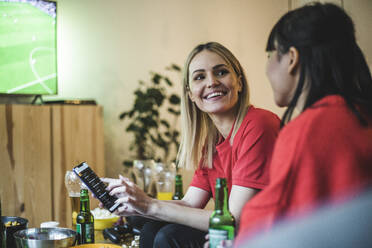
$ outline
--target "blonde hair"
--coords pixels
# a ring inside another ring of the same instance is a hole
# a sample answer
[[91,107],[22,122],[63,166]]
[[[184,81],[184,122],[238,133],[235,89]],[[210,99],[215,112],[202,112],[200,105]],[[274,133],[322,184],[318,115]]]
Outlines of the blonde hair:
[[216,144],[220,137],[219,132],[207,113],[201,111],[189,97],[189,66],[194,57],[203,50],[207,50],[216,53],[224,59],[228,66],[230,66],[235,74],[237,79],[241,81],[242,88],[237,104],[237,117],[232,131],[231,140],[233,140],[237,131],[245,116],[249,103],[249,89],[245,74],[239,62],[233,54],[224,46],[216,42],[211,42],[204,44],[200,44],[193,49],[186,60],[183,73],[183,86],[181,98],[181,125],[182,131],[180,147],[177,156],[178,166],[189,169],[198,167],[199,162],[201,162],[201,167],[213,168],[213,156]]

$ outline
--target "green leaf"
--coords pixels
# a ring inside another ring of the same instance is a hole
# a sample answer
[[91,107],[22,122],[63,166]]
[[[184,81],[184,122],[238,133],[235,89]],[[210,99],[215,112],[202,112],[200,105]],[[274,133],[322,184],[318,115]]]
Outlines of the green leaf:
[[125,167],[132,168],[133,166],[133,161],[129,160],[125,160],[124,162],[123,160],[123,164]]
[[168,145],[167,144],[163,138],[159,135],[158,134],[158,138],[157,141],[159,146],[164,148]]
[[135,112],[135,110],[131,110],[129,113],[129,118],[132,118]]
[[157,140],[154,136],[150,135],[150,140],[151,138],[152,142],[158,145],[158,141]]
[[181,68],[177,65],[172,63],[170,67],[171,68],[167,67],[170,69],[177,71],[181,71]]
[[180,111],[177,111],[172,108],[170,108],[166,109],[169,110],[167,111],[177,116],[180,115]]
[[143,98],[144,96],[144,92],[143,92],[139,89],[138,89],[133,93],[136,95],[137,99],[139,98]]
[[168,77],[165,77],[164,79],[168,86],[173,86],[173,84]]
[[165,96],[161,90],[154,88],[150,88],[147,90],[147,94],[151,96],[154,100],[156,105],[161,106],[163,103]]
[[161,124],[168,128],[170,128],[170,126],[168,122],[166,120],[162,119],[161,121],[160,119]]
[[129,132],[138,132],[140,130],[139,126],[136,125],[132,123],[127,127],[126,131]]
[[152,81],[155,85],[159,85],[160,83],[160,81],[162,77],[161,75],[157,73],[153,73],[152,80]]
[[136,99],[136,101],[134,105],[134,110],[139,112],[140,113],[144,113],[152,110],[153,108],[153,104],[151,100],[152,99],[146,98],[142,98],[144,99]]
[[169,98],[169,102],[174,105],[179,105],[180,103],[180,97],[178,95],[172,94]]
[[151,113],[154,117],[158,117],[159,115],[159,111],[158,111],[154,109],[152,111],[151,109]]
[[[157,128],[158,126],[157,122],[150,116],[146,116],[148,117],[140,118],[140,119],[142,123],[144,123],[145,126],[149,128],[153,127]],[[143,130],[147,132],[146,133],[149,131],[145,130]]]
[[120,114],[119,117],[120,120],[124,119],[128,114],[128,112],[124,112]]

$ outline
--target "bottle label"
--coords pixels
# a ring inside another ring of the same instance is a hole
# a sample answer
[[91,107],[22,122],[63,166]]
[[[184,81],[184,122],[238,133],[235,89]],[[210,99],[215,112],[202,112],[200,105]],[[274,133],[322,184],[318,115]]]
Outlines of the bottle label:
[[228,231],[226,230],[213,229],[209,229],[209,240],[210,248],[214,248],[218,247],[218,246],[222,240],[228,240]]
[[82,224],[78,223],[76,226],[77,233],[79,234],[79,238],[80,244],[90,243],[94,243],[94,224],[92,223]]

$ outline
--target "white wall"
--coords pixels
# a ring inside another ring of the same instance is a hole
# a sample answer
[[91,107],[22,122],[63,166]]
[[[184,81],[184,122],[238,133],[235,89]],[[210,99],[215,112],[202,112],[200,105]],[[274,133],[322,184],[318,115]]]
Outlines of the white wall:
[[[269,109],[280,115],[284,112],[273,104],[271,89],[264,73],[266,59],[265,48],[266,39],[271,28],[281,15],[287,11],[290,1],[285,0],[91,0],[58,0],[58,53],[59,91],[58,98],[96,99],[98,103],[104,107],[105,149],[106,172],[110,176],[115,176],[122,171],[122,161],[130,156],[128,149],[131,137],[124,133],[125,126],[118,118],[120,113],[130,108],[133,102],[133,93],[139,79],[148,80],[150,70],[164,72],[164,67],[173,62],[182,65],[187,55],[194,46],[202,42],[217,41],[228,47],[241,62],[246,71],[250,85],[252,102],[257,106]],[[371,0],[358,0],[350,4],[352,11],[362,12],[366,15],[358,22],[363,32],[370,32]],[[369,35],[364,44],[371,56],[371,39]],[[356,2],[362,2],[365,7],[356,7]]]

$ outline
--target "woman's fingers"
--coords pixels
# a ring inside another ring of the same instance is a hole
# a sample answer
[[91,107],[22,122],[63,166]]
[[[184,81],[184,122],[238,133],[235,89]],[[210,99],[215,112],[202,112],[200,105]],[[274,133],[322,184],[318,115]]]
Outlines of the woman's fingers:
[[115,203],[125,204],[129,202],[129,196],[123,196],[125,197],[121,197],[116,200]]
[[128,187],[126,186],[119,186],[117,187],[112,189],[109,194],[112,195],[118,195],[116,196],[121,195],[119,196],[124,195],[125,195],[129,193]]
[[138,214],[135,210],[130,204],[124,204],[126,203],[122,204],[121,204],[119,208],[115,211],[115,214],[122,216],[128,216]]
[[203,248],[209,248],[209,241],[207,241],[206,243],[205,241]]
[[116,181],[119,181],[119,179],[109,178],[102,178],[104,177],[100,178],[102,182],[107,183],[112,183]]
[[133,187],[134,185],[135,184],[128,179],[129,178],[124,177],[121,175],[120,174],[118,179],[108,178],[101,178],[101,181],[107,184],[107,185],[106,189],[110,191],[111,190],[114,188],[122,186],[124,183],[124,185],[128,185],[129,187]]
[[126,178],[121,175],[119,175],[119,178],[122,184],[125,185],[126,185],[130,187],[134,187],[136,185],[132,182],[127,178]]
[[203,248],[209,248],[209,234],[205,235],[205,237],[206,241],[207,240],[204,244]]

